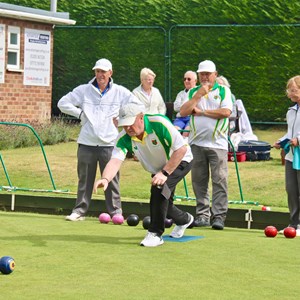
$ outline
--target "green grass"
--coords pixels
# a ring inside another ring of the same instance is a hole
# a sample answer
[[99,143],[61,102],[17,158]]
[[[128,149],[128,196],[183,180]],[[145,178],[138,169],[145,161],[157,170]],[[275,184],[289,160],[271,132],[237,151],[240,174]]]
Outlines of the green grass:
[[[168,242],[158,248],[146,248],[138,246],[146,232],[140,224],[136,227],[130,227],[126,225],[100,224],[96,218],[88,218],[83,222],[67,222],[60,216],[5,212],[0,212],[0,233],[1,239],[0,256],[9,255],[15,259],[16,265],[14,272],[9,275],[0,275],[1,298],[10,300],[19,299],[25,300],[30,299],[151,299],[219,299],[226,300],[255,299],[290,300],[299,299],[299,289],[297,284],[298,270],[297,266],[300,238],[287,239],[282,236],[266,238],[262,230],[251,230],[227,228],[223,231],[216,231],[209,228],[202,229],[198,228],[187,229],[186,235],[204,236],[205,238],[184,243]],[[171,233],[171,228],[166,230],[166,234]]]

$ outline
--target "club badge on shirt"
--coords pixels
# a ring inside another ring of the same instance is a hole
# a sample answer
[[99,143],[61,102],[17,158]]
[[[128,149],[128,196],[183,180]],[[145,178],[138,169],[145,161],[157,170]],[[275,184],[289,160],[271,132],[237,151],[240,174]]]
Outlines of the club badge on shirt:
[[152,139],[152,144],[156,146],[158,143],[156,139]]

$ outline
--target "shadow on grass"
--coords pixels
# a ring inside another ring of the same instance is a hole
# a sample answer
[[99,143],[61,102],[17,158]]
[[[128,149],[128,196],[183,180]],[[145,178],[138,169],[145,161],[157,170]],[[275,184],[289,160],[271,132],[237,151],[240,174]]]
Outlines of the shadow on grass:
[[142,237],[122,237],[108,236],[78,235],[45,235],[23,236],[14,236],[16,237],[8,236],[10,237],[1,236],[2,241],[8,240],[6,241],[26,241],[30,242],[34,246],[43,247],[47,247],[47,242],[55,241],[68,242],[99,244],[112,244],[110,245],[119,244],[123,244],[127,245],[138,244],[141,238]]

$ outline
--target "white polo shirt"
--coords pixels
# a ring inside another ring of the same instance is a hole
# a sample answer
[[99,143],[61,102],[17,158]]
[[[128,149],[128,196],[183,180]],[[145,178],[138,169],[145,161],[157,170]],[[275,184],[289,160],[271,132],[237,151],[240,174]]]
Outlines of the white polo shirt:
[[[194,144],[198,146],[214,148],[228,150],[228,140],[229,118],[219,119],[215,119],[205,116],[191,116],[190,123],[189,145]],[[232,105],[231,92],[229,88],[215,83],[213,87],[208,94],[202,97],[196,106],[201,110],[212,110],[222,108],[226,108],[232,111]],[[190,90],[189,95],[190,100],[193,96],[201,86],[198,86]]]
[[169,119],[162,115],[145,115],[144,118],[145,129],[143,139],[140,140],[135,137],[131,137],[126,134],[125,130],[121,131],[116,140],[114,149],[112,153],[112,158],[116,158],[121,160],[125,160],[128,151],[133,152],[135,156],[139,159],[144,169],[152,174],[155,174],[161,171],[171,157],[172,153],[183,146],[187,146],[187,151],[182,160],[190,163],[193,158],[190,147],[184,140],[179,132],[170,121]]

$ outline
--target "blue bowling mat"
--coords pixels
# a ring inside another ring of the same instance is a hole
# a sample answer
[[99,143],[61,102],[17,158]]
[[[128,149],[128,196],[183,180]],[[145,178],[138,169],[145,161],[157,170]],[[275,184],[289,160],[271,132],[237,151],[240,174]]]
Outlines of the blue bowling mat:
[[204,238],[204,236],[184,236],[180,238],[172,238],[168,235],[163,235],[165,236],[162,236],[164,241],[169,242],[187,242],[195,240]]

